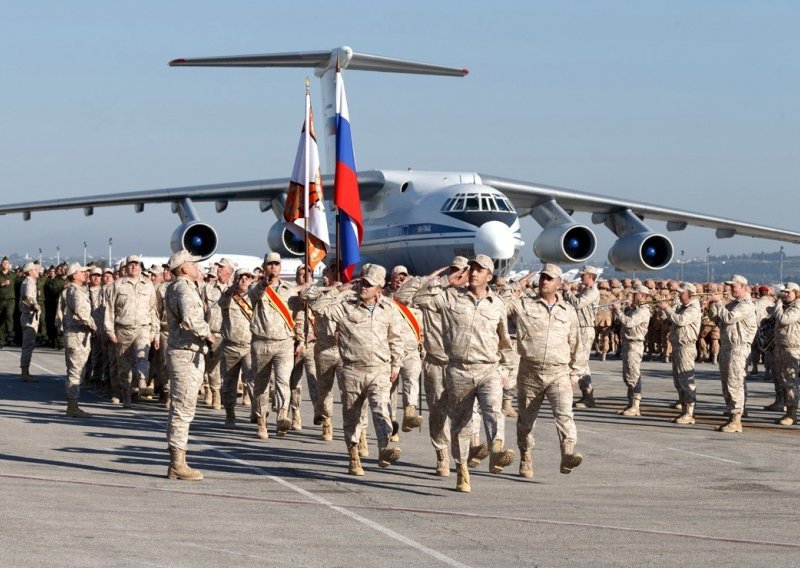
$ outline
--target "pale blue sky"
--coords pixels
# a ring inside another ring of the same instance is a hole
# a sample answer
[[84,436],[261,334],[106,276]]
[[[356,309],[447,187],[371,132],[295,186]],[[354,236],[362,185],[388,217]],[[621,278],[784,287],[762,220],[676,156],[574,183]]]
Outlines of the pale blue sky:
[[[357,51],[469,68],[472,73],[463,79],[349,72],[345,74],[358,169],[403,168],[475,171],[668,205],[797,230],[796,184],[800,173],[800,98],[800,4],[793,2],[431,2],[405,1],[384,9],[379,2],[40,1],[2,2],[0,9],[0,202],[287,176],[291,171],[302,114],[304,70],[168,68],[167,61],[180,57],[326,49],[347,43]],[[151,206],[140,216],[127,209],[99,209],[88,219],[79,211],[37,214],[26,224],[19,215],[0,217],[0,253],[45,251],[81,255],[84,239],[98,256],[105,254],[108,236],[114,236],[115,252],[167,253],[168,239],[178,222],[167,206]],[[198,209],[220,232],[222,251],[262,254],[274,215],[258,213],[257,204],[235,204],[218,216],[209,205]],[[718,240],[706,229],[671,234],[676,250],[703,257],[708,245],[714,254],[777,250],[779,243],[745,238]],[[526,259],[538,229],[530,218],[523,221]],[[596,227],[601,243],[595,258],[602,261],[613,238],[603,227]],[[787,254],[800,254],[796,245],[787,245]],[[315,106],[320,106],[315,82]]]

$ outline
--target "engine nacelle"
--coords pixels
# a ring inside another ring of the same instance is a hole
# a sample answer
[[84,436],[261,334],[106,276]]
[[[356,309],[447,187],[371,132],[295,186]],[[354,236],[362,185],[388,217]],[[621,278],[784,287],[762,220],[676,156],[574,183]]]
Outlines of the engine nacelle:
[[305,247],[303,239],[297,236],[287,229],[284,223],[278,222],[271,227],[268,233],[268,245],[271,251],[279,253],[281,257],[302,257],[305,253]]
[[576,263],[586,261],[594,254],[596,246],[596,238],[594,234],[588,227],[577,224],[564,224],[552,226],[543,230],[534,243],[533,248],[535,255],[544,262],[559,263]]
[[205,223],[197,221],[192,221],[180,225],[174,232],[171,238],[171,248],[174,253],[184,249],[194,256],[200,256],[202,261],[213,255],[217,248],[218,242],[218,237],[215,229],[211,226]]
[[662,235],[650,232],[639,232],[630,234],[617,240],[609,251],[608,260],[618,269],[624,271],[643,271],[660,270],[669,265],[672,260],[674,252],[672,243],[668,238]]

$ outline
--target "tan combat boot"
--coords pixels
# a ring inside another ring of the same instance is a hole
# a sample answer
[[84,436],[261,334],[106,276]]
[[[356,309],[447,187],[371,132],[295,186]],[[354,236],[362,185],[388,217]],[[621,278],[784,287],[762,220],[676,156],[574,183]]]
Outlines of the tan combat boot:
[[121,390],[118,385],[112,385],[111,390],[112,391],[111,402],[113,404],[120,404],[122,397]]
[[679,400],[671,405],[671,408],[676,409],[682,412],[683,412],[683,403]]
[[529,449],[525,451],[521,451],[520,458],[519,475],[524,478],[533,478],[533,467],[531,453]]
[[355,476],[364,476],[365,474],[362,466],[360,460],[358,445],[353,444],[348,447],[349,458],[349,462],[348,473]]
[[266,418],[262,417],[257,417],[257,422],[258,428],[257,437],[260,439],[265,440],[269,438],[268,431],[266,425]]
[[582,454],[578,453],[574,451],[574,443],[570,442],[563,442],[561,450],[562,456],[560,466],[560,472],[563,474],[568,474],[582,463]]
[[322,424],[322,435],[321,437],[323,441],[332,441],[333,437],[332,422],[330,418],[324,418]]
[[619,413],[623,416],[640,416],[640,399],[633,399],[631,405]]
[[79,408],[77,400],[73,399],[67,399],[67,408],[65,414],[67,417],[76,418],[91,418],[91,414],[88,413]]
[[742,414],[736,413],[731,414],[729,422],[716,428],[717,431],[727,433],[731,433],[742,432],[741,415]]
[[499,439],[495,439],[492,443],[492,450],[490,456],[489,469],[490,473],[497,474],[501,473],[504,467],[508,466],[513,462],[514,450],[503,448],[503,440]]
[[402,424],[402,428],[403,432],[409,432],[421,426],[423,418],[417,414],[415,405],[407,405],[404,410],[404,414]]
[[185,461],[186,451],[181,449],[170,447],[170,464],[168,468],[168,479],[193,480],[202,480],[203,476],[201,472],[190,468]]
[[207,406],[211,406],[213,402],[213,397],[212,390],[210,387],[206,386],[204,388],[204,404]]
[[470,480],[470,475],[466,464],[462,463],[457,463],[457,480],[456,491],[459,492],[469,493],[471,491]]
[[398,422],[397,422],[393,420],[391,421],[392,425],[392,432],[389,438],[390,443],[391,442],[398,442],[400,441],[399,430],[400,428]]
[[31,376],[29,372],[29,367],[27,366],[22,366],[21,369],[20,377],[22,382],[27,382],[29,381]]
[[302,421],[301,414],[299,408],[294,408],[296,409],[291,409],[291,429],[294,431],[302,431]]
[[386,468],[395,463],[399,458],[401,454],[401,451],[399,447],[385,447],[379,449],[378,465],[383,468]]
[[450,475],[450,467],[449,454],[447,448],[442,449],[437,449],[436,452],[437,461],[436,470],[436,476],[446,477]]
[[211,389],[212,393],[212,401],[211,405],[213,410],[219,410],[222,408],[221,401],[221,394],[219,389]]
[[791,426],[795,424],[796,420],[797,406],[788,406],[785,415],[774,423],[781,425],[787,426]]
[[685,406],[685,412],[681,415],[673,420],[674,423],[679,424],[695,424],[696,422],[693,416],[694,409],[695,405],[692,403],[687,403]]
[[291,420],[287,417],[287,410],[283,409],[278,412],[277,424],[276,427],[276,432],[278,437],[284,437],[289,429],[291,428],[292,424]]
[[489,448],[487,443],[480,443],[479,439],[476,435],[472,437],[468,456],[468,460],[467,464],[469,468],[475,468],[485,459],[489,456]]
[[236,429],[236,424],[235,407],[225,407],[226,415],[224,426],[227,429]]
[[251,402],[249,393],[247,389],[244,389],[242,396],[242,405],[245,407],[249,407],[251,406]]
[[510,417],[514,418],[518,417],[517,411],[513,407],[511,399],[505,399],[502,403],[501,411],[506,417]]
[[368,447],[366,431],[362,428],[359,440],[358,448],[359,456],[362,457],[369,457],[369,447]]

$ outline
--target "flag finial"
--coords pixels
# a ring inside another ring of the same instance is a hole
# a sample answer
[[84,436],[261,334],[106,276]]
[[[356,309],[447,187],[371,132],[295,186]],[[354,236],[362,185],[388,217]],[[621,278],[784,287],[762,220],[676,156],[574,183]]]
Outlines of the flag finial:
[[310,94],[310,81],[308,77],[306,77],[305,82],[306,89],[306,93],[307,95]]

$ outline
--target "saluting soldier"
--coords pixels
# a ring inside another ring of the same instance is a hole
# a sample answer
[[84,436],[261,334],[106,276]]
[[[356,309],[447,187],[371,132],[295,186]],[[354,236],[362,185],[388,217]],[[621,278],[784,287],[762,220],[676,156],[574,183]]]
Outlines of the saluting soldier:
[[638,284],[633,289],[632,304],[622,309],[617,303],[614,308],[614,317],[621,323],[622,357],[622,377],[627,389],[628,406],[616,414],[624,416],[640,416],[641,388],[641,363],[645,349],[644,344],[648,331],[652,313],[646,303],[651,292],[649,288]]
[[22,344],[20,364],[22,381],[26,382],[32,379],[29,370],[33,351],[36,345],[36,337],[39,326],[40,310],[40,305],[38,301],[38,294],[37,281],[39,277],[40,265],[28,261],[23,267],[25,278],[22,285],[19,304],[20,314],[20,324],[22,328]]
[[167,439],[170,455],[170,463],[167,474],[169,479],[195,480],[203,479],[202,473],[189,467],[186,462],[189,429],[195,413],[198,392],[202,384],[205,365],[205,355],[209,343],[216,341],[205,319],[205,309],[195,282],[200,269],[195,262],[200,259],[183,250],[171,255],[168,265],[176,277],[167,290],[165,298],[165,303],[169,332],[167,359],[171,382],[170,395],[170,407],[167,424]]
[[660,303],[662,317],[670,321],[670,342],[672,346],[672,368],[674,385],[678,393],[681,414],[671,421],[678,424],[695,424],[694,413],[696,402],[695,367],[697,355],[697,340],[701,325],[702,317],[702,309],[696,296],[697,290],[693,283],[681,282],[677,289],[680,303],[677,307],[665,300]]
[[91,351],[90,334],[97,329],[91,313],[91,306],[88,291],[85,286],[88,275],[87,268],[77,263],[73,263],[68,268],[66,274],[69,284],[62,294],[60,305],[63,305],[61,317],[65,348],[65,355],[67,371],[66,378],[66,391],[67,405],[66,416],[76,418],[87,418],[91,416],[78,407],[78,402],[80,391],[80,385]]
[[777,303],[774,310],[775,320],[775,354],[776,374],[779,378],[786,409],[785,415],[775,421],[778,425],[792,426],[796,420],[798,401],[800,397],[800,380],[797,373],[800,368],[800,285],[790,282],[785,285],[782,295],[782,300]]
[[575,308],[578,314],[579,330],[579,347],[575,371],[582,397],[575,404],[575,408],[587,408],[595,406],[592,381],[589,360],[595,336],[595,313],[594,306],[599,304],[600,293],[595,283],[600,270],[593,266],[585,265],[580,274],[580,284],[577,293],[573,293],[569,288],[565,287],[563,291],[563,299]]

